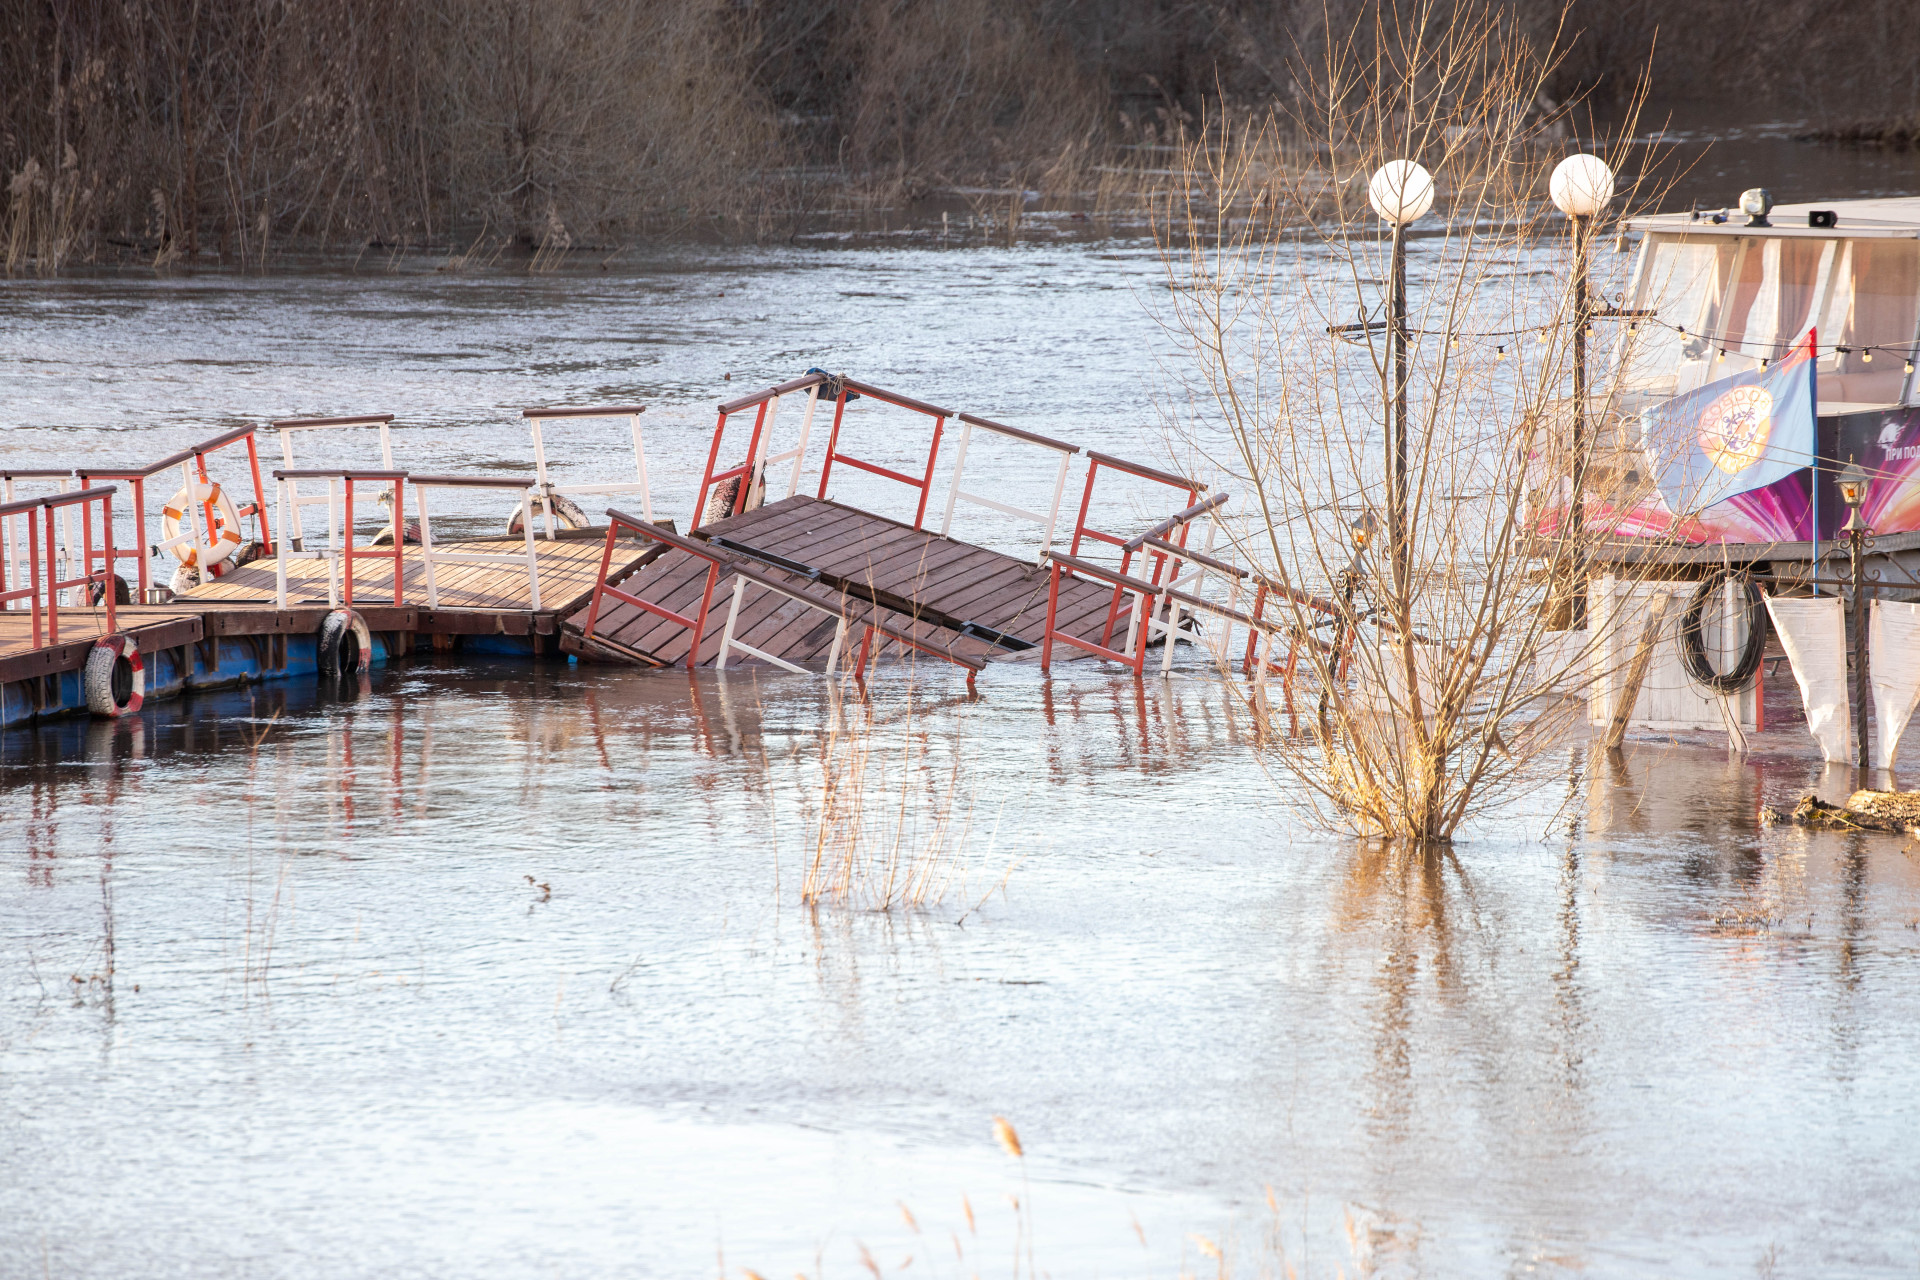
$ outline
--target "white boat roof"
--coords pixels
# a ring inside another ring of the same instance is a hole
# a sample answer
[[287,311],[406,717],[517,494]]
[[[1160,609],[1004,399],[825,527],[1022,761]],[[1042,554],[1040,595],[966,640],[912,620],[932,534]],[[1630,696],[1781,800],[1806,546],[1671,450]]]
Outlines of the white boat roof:
[[[1642,216],[1629,219],[1626,226],[1633,231],[1706,236],[1803,237],[1826,239],[1920,238],[1920,197],[1888,197],[1775,205],[1769,215],[1770,227],[1748,227],[1747,216],[1734,205],[1722,210],[1701,210],[1697,215],[1685,212]],[[1808,214],[1815,210],[1833,211],[1838,224],[1831,228],[1808,226]],[[1714,212],[1725,212],[1727,221],[1718,224],[1709,220]]]

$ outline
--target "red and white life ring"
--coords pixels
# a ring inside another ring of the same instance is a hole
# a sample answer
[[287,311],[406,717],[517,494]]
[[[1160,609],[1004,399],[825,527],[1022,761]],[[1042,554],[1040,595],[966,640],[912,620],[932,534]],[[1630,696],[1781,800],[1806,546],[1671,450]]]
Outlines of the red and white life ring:
[[[170,543],[180,537],[184,513],[189,503],[201,506],[211,504],[213,512],[211,537],[203,527],[200,531],[202,542],[207,545],[209,566],[220,564],[230,558],[242,545],[241,522],[237,510],[218,484],[198,482],[177,491],[163,508],[161,526],[164,538]],[[172,546],[172,550],[182,566],[196,568],[197,552],[189,540]]]
[[98,641],[89,653],[83,672],[83,686],[88,708],[96,716],[115,718],[138,712],[143,702],[145,681],[143,662],[137,646],[129,636],[120,634],[105,637]]

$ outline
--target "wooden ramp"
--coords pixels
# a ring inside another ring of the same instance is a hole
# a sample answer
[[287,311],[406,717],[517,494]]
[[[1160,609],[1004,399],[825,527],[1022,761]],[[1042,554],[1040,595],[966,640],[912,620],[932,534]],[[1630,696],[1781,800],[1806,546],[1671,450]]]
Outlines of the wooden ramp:
[[[855,625],[877,617],[932,648],[978,660],[1010,657],[1039,645],[1044,632],[1049,576],[1040,566],[827,500],[797,496],[703,526],[694,536],[817,601],[830,602]],[[833,641],[838,620],[751,582],[743,593],[735,638],[799,666],[825,661]],[[685,661],[690,635],[687,628],[621,602],[608,601],[594,624],[594,635],[633,655],[665,664]],[[689,617],[697,615],[708,574],[708,561],[670,549],[620,582],[621,589]],[[1062,582],[1059,621],[1063,628],[1099,634],[1114,601],[1112,588],[1072,577]],[[735,583],[723,569],[697,663],[710,666],[717,657]],[[585,624],[584,606],[567,618],[566,631],[576,639]],[[1123,633],[1128,622],[1124,609],[1115,627]]]

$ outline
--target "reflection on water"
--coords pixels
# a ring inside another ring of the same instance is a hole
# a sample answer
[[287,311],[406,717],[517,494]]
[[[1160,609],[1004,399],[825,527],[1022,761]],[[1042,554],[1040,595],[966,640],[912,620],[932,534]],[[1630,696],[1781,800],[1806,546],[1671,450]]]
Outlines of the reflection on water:
[[[1233,1274],[1382,1275],[1912,1274],[1920,1148],[1920,869],[1898,839],[1759,829],[1759,806],[1844,794],[1850,780],[1802,758],[1643,744],[1622,760],[1550,759],[1512,812],[1445,856],[1421,859],[1314,834],[1282,782],[1264,773],[1233,702],[1196,666],[1140,686],[1078,665],[1050,683],[1025,664],[996,665],[970,702],[945,672],[875,682],[877,743],[960,764],[972,819],[968,893],[923,913],[803,908],[799,896],[834,697],[814,679],[415,662],[342,690],[291,682],[155,705],[132,721],[58,723],[0,741],[0,1275],[759,1274],[1006,1274],[1024,1221],[1040,1268],[1054,1276],[1211,1272],[1195,1234],[1225,1246]],[[217,277],[11,283],[0,295],[0,356],[10,375],[8,457],[19,464],[156,458],[235,421],[291,413],[394,411],[400,464],[430,471],[526,467],[522,404],[643,399],[660,510],[685,516],[721,389],[766,384],[818,363],[1119,454],[1167,462],[1155,410],[1159,260],[1140,243],[1103,242],[1012,251],[684,249],[608,277]],[[1766,182],[1782,200],[1912,189],[1913,163],[1894,157],[1810,152],[1763,132],[1694,171],[1679,201]],[[1037,472],[980,449],[969,481],[1024,502]],[[962,508],[956,535],[1031,553],[1000,521]],[[990,1117],[1013,1120],[1029,1151],[1022,1169],[991,1144]],[[561,481],[604,478],[603,459],[587,444],[566,453]],[[312,464],[368,460],[345,438],[316,443]],[[1145,524],[1118,488],[1101,522]],[[494,528],[501,513],[473,506],[449,528]]]
[[991,1145],[989,1117],[1012,1117],[1028,1146],[1038,1260],[1054,1274],[1159,1274],[1205,1261],[1189,1233],[1220,1241],[1246,1275],[1278,1248],[1305,1274],[1353,1273],[1356,1249],[1384,1274],[1742,1272],[1773,1256],[1777,1274],[1905,1274],[1918,1244],[1906,1202],[1920,1172],[1910,1065],[1920,1047],[1920,871],[1895,840],[1757,829],[1754,812],[1818,781],[1816,765],[1730,765],[1722,755],[1652,747],[1589,773],[1575,760],[1530,802],[1531,836],[1492,834],[1428,859],[1311,835],[1251,757],[1229,699],[1199,671],[1139,686],[1084,670],[1050,684],[1019,665],[995,668],[975,703],[898,675],[875,682],[879,743],[903,732],[963,765],[974,807],[980,896],[917,914],[802,908],[798,890],[831,695],[811,679],[419,664],[331,693],[296,683],[200,696],[115,725],[79,723],[0,739],[0,1061],[8,1104],[0,1123],[0,1272],[147,1273],[163,1258],[220,1268],[363,1274],[370,1258],[403,1272],[686,1274],[725,1250],[727,1271],[863,1273],[860,1251],[945,1274],[1007,1264],[1022,1173]]

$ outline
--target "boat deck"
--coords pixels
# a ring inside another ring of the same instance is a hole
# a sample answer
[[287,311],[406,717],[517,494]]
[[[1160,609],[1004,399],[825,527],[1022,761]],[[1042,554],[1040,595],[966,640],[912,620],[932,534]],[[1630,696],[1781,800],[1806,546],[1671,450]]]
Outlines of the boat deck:
[[[878,616],[928,646],[976,660],[1011,657],[1041,643],[1050,577],[1046,568],[828,500],[797,496],[703,526],[694,536],[814,599],[831,604],[855,625]],[[837,620],[750,581],[742,597],[736,639],[799,666],[825,661],[833,642]],[[686,661],[690,634],[684,626],[611,599],[595,621],[594,634],[630,656],[662,665]],[[685,551],[668,550],[620,583],[622,590],[689,617],[697,614],[710,563]],[[1114,601],[1111,588],[1073,577],[1062,580],[1059,621],[1064,629],[1098,634]],[[713,665],[719,651],[733,585],[723,568],[696,665]],[[570,637],[577,640],[588,611],[583,607],[566,620]],[[1124,634],[1128,617],[1123,609],[1115,629]]]

